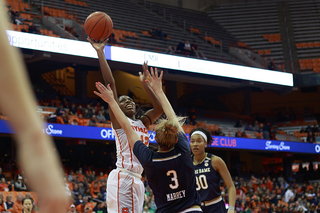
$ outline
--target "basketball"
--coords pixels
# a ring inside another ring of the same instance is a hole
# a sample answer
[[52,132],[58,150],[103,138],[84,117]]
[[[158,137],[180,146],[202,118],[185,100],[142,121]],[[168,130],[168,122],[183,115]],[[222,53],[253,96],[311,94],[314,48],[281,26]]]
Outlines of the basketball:
[[87,17],[85,22],[84,25],[85,31],[86,33],[91,39],[100,41],[105,39],[109,37],[112,32],[113,26],[113,22],[109,15],[105,14],[107,13],[97,11],[97,12],[92,13]]

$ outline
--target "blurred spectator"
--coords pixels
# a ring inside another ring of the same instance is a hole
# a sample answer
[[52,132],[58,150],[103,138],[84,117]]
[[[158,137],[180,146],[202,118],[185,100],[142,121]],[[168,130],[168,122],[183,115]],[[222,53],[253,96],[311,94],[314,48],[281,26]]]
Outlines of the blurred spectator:
[[241,134],[241,137],[245,138],[249,138],[248,137],[245,131],[244,130]]
[[312,132],[315,133],[319,132],[319,126],[318,125],[314,125]]
[[168,48],[166,52],[164,53],[169,54],[174,54],[175,50],[176,51],[175,47],[169,46],[168,47]]
[[50,114],[50,115],[47,120],[47,122],[52,123],[56,123],[57,121],[57,115],[55,114]]
[[62,114],[63,125],[64,124],[69,124],[69,118],[67,113],[66,112]]
[[91,189],[91,194],[93,198],[97,198],[98,193],[100,193],[100,188],[98,184],[98,182],[93,182],[91,185],[91,187],[90,191]]
[[15,191],[27,191],[27,186],[25,184],[22,176],[18,175],[18,178],[16,182],[15,183]]
[[102,111],[99,111],[98,115],[96,117],[98,122],[101,123],[105,123],[106,122],[106,118],[105,117],[102,113]]
[[221,136],[225,136],[225,134],[223,133],[221,128],[217,128],[219,129],[215,131],[214,134],[214,135]]
[[28,32],[31,33],[36,34],[40,34],[40,32],[37,28],[34,22],[33,21],[29,27]]
[[77,109],[77,115],[81,115],[79,114],[83,115],[84,108],[83,110],[82,105],[79,105]]
[[89,126],[97,126],[97,122],[96,115],[92,115],[92,117],[89,122]]
[[1,212],[6,212],[7,208],[5,203],[3,199],[4,198],[0,198],[0,212],[3,213]]
[[149,210],[148,206],[146,204],[143,209],[143,212],[141,213],[150,213]]
[[78,124],[82,126],[85,126],[87,124],[86,119],[83,118],[81,113],[78,117]]
[[6,199],[6,203],[5,201],[6,207],[9,211],[10,210],[13,209],[13,205],[14,203],[12,201],[12,196],[7,196]]
[[6,178],[1,178],[0,181],[0,191],[9,191],[9,187],[6,181]]
[[242,137],[241,129],[238,129],[236,133],[235,132],[235,137]]
[[153,27],[149,32],[153,38],[159,38],[160,40],[160,37],[163,41],[167,36],[167,34],[163,33],[162,29],[159,27]]
[[77,206],[83,202],[83,196],[80,194],[79,193],[76,197],[75,201],[75,205]]
[[109,109],[107,109],[103,110],[103,105],[101,108],[102,113],[105,117],[107,121],[110,121],[111,120],[109,114]]
[[316,142],[316,139],[314,133],[311,131],[309,131],[307,137],[306,141],[310,143],[312,143]]
[[56,96],[55,99],[54,98],[51,102],[51,106],[55,107],[59,107],[61,104],[61,99],[60,101],[59,96]]
[[92,200],[93,196],[92,196],[90,188],[85,188],[83,195],[83,196],[88,198],[88,200]]
[[288,201],[293,201],[295,197],[295,195],[293,191],[293,187],[294,186],[290,185],[285,193],[285,202],[288,203],[290,202]]
[[98,202],[97,204],[93,209],[94,212],[99,213],[107,213],[107,212],[106,208],[102,207],[102,206],[101,202]]
[[2,168],[0,166],[0,179],[5,178],[6,178],[4,174],[2,172]]
[[252,131],[252,127],[251,124],[247,124],[245,128],[243,129],[246,131]]
[[71,108],[69,110],[69,114],[72,115],[77,115],[77,107],[76,109],[74,102],[71,106]]
[[89,180],[90,183],[94,181],[96,178],[96,174],[94,170],[91,172],[92,173],[87,176]]
[[79,125],[77,119],[73,119],[71,123],[71,125]]
[[162,29],[159,27],[158,27],[155,32],[155,34],[154,34],[156,38],[161,38],[163,41],[167,35],[168,34],[163,33]]
[[185,40],[183,38],[180,43],[179,41],[179,44],[177,45],[175,53],[182,54],[186,53],[184,51],[185,44]]
[[270,132],[270,139],[272,140],[276,140],[277,139],[276,136],[277,131],[277,127],[275,124]]
[[15,15],[15,19],[14,23],[18,25],[22,25],[24,20],[20,13],[20,11],[16,11]]
[[93,210],[88,207],[85,207],[84,212],[85,213],[91,213],[92,211]]
[[11,6],[9,4],[8,9],[8,14],[10,18],[12,24],[13,23],[15,22],[15,12],[13,11]]
[[70,207],[69,211],[67,212],[70,213],[78,213],[76,210],[75,206],[73,203]]
[[255,120],[253,127],[253,131],[257,131],[258,133],[259,129],[259,124],[257,120]]
[[78,178],[79,182],[84,182],[85,176],[83,173],[81,167],[78,172]]
[[189,55],[192,53],[191,50],[191,45],[189,41],[186,41],[184,44],[184,48],[183,49],[186,54]]
[[23,209],[22,202],[22,201],[24,198],[24,196],[17,196],[16,199],[15,203],[13,204],[13,208],[12,212],[15,213],[21,213]]
[[95,107],[97,113],[100,112],[101,108],[101,103],[99,102],[98,101]]
[[109,37],[109,39],[107,43],[112,44],[110,45],[115,44],[119,43],[118,42],[115,38],[115,35],[116,34],[112,33],[111,34]]
[[271,70],[275,70],[275,67],[273,61],[269,60],[267,65],[267,69]]
[[191,44],[191,49],[195,54],[197,58],[200,58],[200,54],[203,59],[207,59],[207,56],[206,58],[202,51],[200,51],[198,45],[197,45],[195,40],[194,39],[192,46]]
[[235,127],[242,127],[242,120],[238,120],[235,125]]
[[56,110],[55,114],[58,116],[62,116],[64,112],[65,113],[66,113],[64,109],[63,110],[63,106],[61,103],[58,108]]
[[158,28],[154,27],[148,32],[152,35],[150,36],[155,36],[155,34],[157,29]]
[[78,183],[79,188],[79,192],[84,198],[84,193],[86,188],[85,188],[83,183],[81,181],[80,183]]
[[90,114],[88,109],[84,109],[83,118],[91,118]]
[[263,139],[270,139],[270,136],[271,128],[269,123],[266,123],[263,128],[262,131],[263,135]]
[[305,128],[302,127],[300,131],[300,133],[305,133],[306,132]]
[[[78,205],[76,206],[76,210],[80,213],[84,213],[86,208],[88,208],[90,211],[91,203],[88,202],[88,197],[83,197],[83,198],[82,202]],[[92,212],[93,207],[91,210]]]
[[92,109],[91,112],[90,116],[91,115],[92,118],[92,115],[95,115],[96,117],[97,113],[95,109]]
[[309,123],[306,129],[306,131],[307,133],[311,131],[311,133],[313,129],[312,128],[310,125]]
[[188,112],[189,124],[192,125],[196,125],[196,112],[194,108],[191,108]]

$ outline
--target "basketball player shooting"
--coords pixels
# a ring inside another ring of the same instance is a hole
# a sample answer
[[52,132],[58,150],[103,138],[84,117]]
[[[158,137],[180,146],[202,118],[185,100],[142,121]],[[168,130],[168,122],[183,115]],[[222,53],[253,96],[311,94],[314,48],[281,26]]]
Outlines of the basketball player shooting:
[[[110,116],[113,130],[115,134],[117,156],[116,169],[112,170],[109,175],[107,183],[107,204],[108,212],[142,212],[143,208],[144,194],[145,191],[143,183],[141,180],[141,175],[143,171],[143,167],[133,153],[126,134],[113,112],[112,107],[110,110]],[[163,114],[163,110],[157,97],[147,83],[146,83],[148,67],[146,63],[143,64],[143,73],[139,73],[141,82],[144,88],[147,93],[154,108],[149,110],[139,118],[136,117],[136,104],[129,96],[122,96],[118,97],[114,79],[110,68],[105,57],[104,50],[107,40],[100,43],[94,41],[88,37],[88,40],[97,52],[102,74],[106,85],[110,84],[110,88],[112,89],[114,99],[118,104],[120,108],[127,118],[143,143],[147,146],[149,145],[149,137],[147,127],[159,118]]]

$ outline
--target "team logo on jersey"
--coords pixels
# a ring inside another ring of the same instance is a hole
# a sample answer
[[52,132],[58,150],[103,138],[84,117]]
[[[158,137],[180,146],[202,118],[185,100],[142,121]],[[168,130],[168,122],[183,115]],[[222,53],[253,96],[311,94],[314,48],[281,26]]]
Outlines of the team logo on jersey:
[[206,167],[210,165],[206,162],[204,165],[205,165]]

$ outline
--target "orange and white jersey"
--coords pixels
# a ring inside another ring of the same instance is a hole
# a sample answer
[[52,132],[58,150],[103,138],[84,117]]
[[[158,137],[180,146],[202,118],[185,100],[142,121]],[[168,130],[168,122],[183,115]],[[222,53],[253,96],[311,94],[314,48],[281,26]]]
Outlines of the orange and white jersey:
[[[132,172],[137,173],[141,175],[143,171],[143,168],[139,161],[134,154],[130,145],[128,141],[127,136],[124,131],[123,129],[116,129],[118,130],[113,129],[113,130],[115,134],[116,148],[117,154],[117,160],[116,165],[118,168],[122,168]],[[135,121],[129,118],[128,119],[132,127],[136,132],[139,136],[142,142],[147,146],[149,146],[149,137],[147,128],[144,125],[141,120],[137,120]]]

